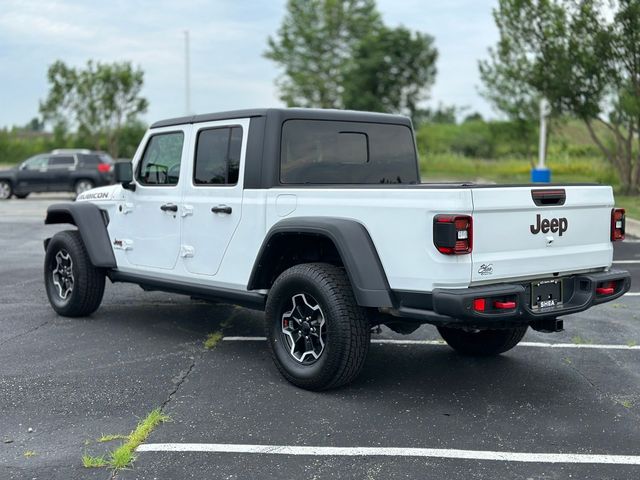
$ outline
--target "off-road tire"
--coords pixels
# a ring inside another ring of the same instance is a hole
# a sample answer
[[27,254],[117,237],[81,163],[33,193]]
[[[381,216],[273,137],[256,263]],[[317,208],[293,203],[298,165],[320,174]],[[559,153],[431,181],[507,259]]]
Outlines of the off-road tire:
[[[326,263],[308,263],[294,266],[285,271],[277,278],[268,294],[265,313],[266,319],[266,333],[272,357],[281,374],[290,382],[299,387],[310,390],[323,390],[339,387],[352,381],[360,372],[364,364],[370,344],[370,326],[364,310],[357,305],[350,283],[344,269]],[[326,340],[318,358],[310,364],[303,364],[293,356],[283,330],[283,317],[295,302],[292,297],[304,293],[315,300],[326,323]]]
[[523,338],[527,330],[528,326],[525,325],[506,329],[488,330],[483,330],[475,332],[466,331],[458,328],[442,327],[438,327],[438,331],[447,344],[459,353],[471,356],[491,356],[501,354],[515,347]]
[[[105,285],[105,275],[104,271],[93,266],[78,231],[70,230],[57,233],[51,239],[46,249],[44,268],[44,278],[47,295],[53,309],[60,315],[68,317],[77,317],[88,316],[97,310],[101,303],[103,297]],[[64,258],[70,258],[73,283],[71,291],[63,298],[60,287],[54,282],[54,271],[58,264],[56,257],[60,252]]]

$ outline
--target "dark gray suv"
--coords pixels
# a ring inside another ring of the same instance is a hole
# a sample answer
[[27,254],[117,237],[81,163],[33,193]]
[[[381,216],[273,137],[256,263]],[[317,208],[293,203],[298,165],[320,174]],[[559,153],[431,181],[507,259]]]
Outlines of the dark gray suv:
[[85,150],[62,150],[31,157],[15,167],[7,170],[0,170],[0,200],[9,199],[13,195],[18,198],[26,198],[30,193],[39,192],[73,192],[77,195],[92,188],[113,183],[113,161],[110,156],[102,152],[96,152]]

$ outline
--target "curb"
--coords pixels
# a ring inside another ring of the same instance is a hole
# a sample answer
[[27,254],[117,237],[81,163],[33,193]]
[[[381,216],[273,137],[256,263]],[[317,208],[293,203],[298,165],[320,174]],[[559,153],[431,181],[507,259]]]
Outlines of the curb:
[[631,236],[636,237],[640,237],[640,221],[628,217],[626,218],[625,227],[625,233]]

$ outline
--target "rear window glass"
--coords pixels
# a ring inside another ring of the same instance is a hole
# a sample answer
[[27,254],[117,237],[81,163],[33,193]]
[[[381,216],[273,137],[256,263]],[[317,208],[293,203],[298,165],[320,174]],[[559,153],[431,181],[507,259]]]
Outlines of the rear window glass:
[[287,120],[282,127],[280,181],[285,184],[389,184],[418,183],[417,160],[412,133],[409,127],[401,125],[313,120]]
[[94,166],[99,164],[102,163],[101,159],[98,155],[90,154],[88,154],[78,155],[79,159],[79,163],[84,166]]

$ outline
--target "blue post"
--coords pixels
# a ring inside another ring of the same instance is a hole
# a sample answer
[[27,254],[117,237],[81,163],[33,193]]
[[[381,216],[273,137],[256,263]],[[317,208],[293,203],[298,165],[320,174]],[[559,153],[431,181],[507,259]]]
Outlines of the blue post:
[[551,170],[548,168],[533,168],[531,171],[531,179],[532,183],[551,183]]

